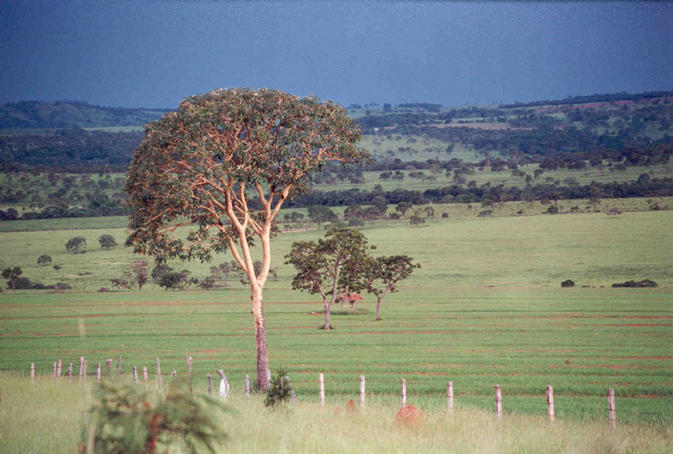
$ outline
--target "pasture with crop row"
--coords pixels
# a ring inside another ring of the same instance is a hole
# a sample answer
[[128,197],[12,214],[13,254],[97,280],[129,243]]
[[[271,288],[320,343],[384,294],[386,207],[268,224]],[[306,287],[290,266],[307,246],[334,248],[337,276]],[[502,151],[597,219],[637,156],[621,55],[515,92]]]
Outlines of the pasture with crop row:
[[[405,283],[401,292],[385,298],[382,322],[373,322],[373,296],[360,303],[356,314],[335,315],[336,331],[320,332],[319,300],[288,289],[293,270],[280,262],[293,240],[317,238],[323,232],[311,231],[284,233],[273,243],[279,280],[270,282],[265,295],[272,367],[287,367],[302,399],[317,399],[317,373],[326,373],[328,399],[339,402],[357,392],[357,376],[365,374],[369,392],[384,399],[397,399],[400,378],[406,378],[411,398],[428,406],[441,406],[447,379],[454,381],[457,402],[490,409],[494,383],[503,385],[506,412],[544,413],[544,386],[555,386],[558,416],[598,416],[605,414],[604,395],[610,386],[617,390],[621,420],[658,420],[670,418],[673,389],[673,360],[670,350],[673,321],[671,286],[673,279],[671,211],[625,213],[618,217],[594,214],[443,220],[417,227],[392,222],[380,223],[364,230],[381,254],[407,253],[424,266]],[[98,249],[94,239],[104,230],[5,232],[0,237],[8,253],[4,263],[25,266],[25,276],[49,282],[55,270],[23,262],[22,258],[50,252],[76,288],[87,291],[58,294],[39,292],[5,292],[1,297],[0,369],[27,373],[30,362],[37,363],[38,374],[49,374],[54,360],[76,361],[86,355],[90,365],[122,353],[127,374],[132,364],[151,367],[156,356],[161,357],[165,370],[184,371],[184,352],[194,355],[194,372],[205,387],[205,374],[223,366],[235,386],[242,386],[244,375],[254,372],[254,343],[247,288],[236,283],[231,288],[212,291],[163,292],[152,285],[140,292],[94,293],[97,288],[134,258],[122,246],[108,251]],[[82,255],[65,254],[62,244],[76,233],[89,237],[94,250]],[[654,289],[612,289],[610,283],[643,278],[653,279],[661,286]],[[560,281],[569,278],[590,288],[560,289]],[[187,264],[196,276],[207,273],[207,264]],[[119,242],[123,239],[123,229],[112,229]]]

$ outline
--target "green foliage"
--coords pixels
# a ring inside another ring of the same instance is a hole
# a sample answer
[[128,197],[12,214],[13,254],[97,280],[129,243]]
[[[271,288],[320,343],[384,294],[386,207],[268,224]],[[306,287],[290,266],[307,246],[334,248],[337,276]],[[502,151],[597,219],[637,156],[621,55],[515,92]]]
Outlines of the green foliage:
[[81,236],[77,236],[68,240],[65,246],[66,251],[72,254],[82,254],[86,252],[85,247],[86,249],[86,239]]
[[23,272],[21,267],[16,266],[14,267],[6,267],[2,272],[2,277],[8,280],[8,288],[13,288],[11,289],[16,290],[16,283],[20,276]]
[[109,249],[117,246],[118,245],[116,241],[112,235],[108,234],[103,234],[98,237],[98,241],[100,245],[101,248],[105,249]]
[[158,265],[152,270],[151,275],[155,283],[166,290],[173,289],[177,289],[184,290],[190,283],[196,283],[194,280],[189,278],[191,272],[185,268],[181,271],[174,271],[173,268],[165,264]]
[[270,407],[275,407],[285,405],[290,399],[294,391],[291,383],[288,378],[285,370],[283,367],[279,367],[276,372],[276,374],[272,377],[269,390],[264,401],[265,406]]
[[336,215],[329,207],[322,205],[312,205],[308,207],[308,216],[311,221],[316,223],[319,227],[322,223],[329,222],[333,222],[338,219]]
[[[354,146],[360,138],[359,130],[348,117],[344,109],[328,101],[322,102],[315,98],[301,98],[275,90],[228,89],[191,97],[182,102],[176,112],[172,112],[148,126],[145,139],[135,153],[129,168],[127,187],[129,194],[128,204],[133,210],[127,244],[134,246],[135,251],[157,256],[208,259],[213,252],[222,252],[230,247],[230,240],[240,240],[238,229],[242,228],[249,242],[253,235],[262,236],[264,223],[271,222],[286,199],[305,188],[307,175],[331,160],[345,162],[362,162],[368,155]],[[269,204],[269,212],[250,214],[246,187],[253,188],[260,204]],[[172,223],[186,221],[196,227],[185,238],[170,235]],[[223,223],[222,216],[230,217],[231,223]]]
[[43,254],[38,257],[37,262],[38,265],[44,266],[48,265],[52,263],[52,257],[49,255]]
[[88,452],[87,448],[92,448],[91,453],[129,454],[140,453],[153,454],[167,451],[171,448],[176,448],[195,454],[205,448],[212,453],[216,452],[216,443],[224,440],[226,435],[216,418],[217,413],[226,410],[217,400],[201,395],[194,395],[173,384],[166,394],[152,394],[135,385],[129,384],[117,384],[104,381],[99,383],[95,391],[96,401],[90,412],[91,423],[83,430],[82,452]]

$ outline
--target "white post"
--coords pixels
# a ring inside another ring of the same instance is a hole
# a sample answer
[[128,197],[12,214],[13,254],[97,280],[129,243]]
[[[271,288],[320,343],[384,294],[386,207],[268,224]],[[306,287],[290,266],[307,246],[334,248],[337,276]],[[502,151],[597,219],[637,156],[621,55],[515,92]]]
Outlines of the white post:
[[32,381],[35,377],[35,364],[33,363],[31,363],[30,370],[30,377]]
[[495,396],[496,412],[498,418],[502,418],[503,414],[502,413],[502,395],[501,386],[497,384],[494,388],[495,392]]
[[148,386],[148,370],[146,366],[143,366],[143,377],[145,388],[149,387]]
[[250,396],[250,379],[248,374],[246,374],[245,378],[245,382],[244,387],[245,385],[245,390],[246,400],[247,398],[249,401]]
[[160,360],[157,356],[156,360],[157,378],[157,383],[159,387],[162,387],[163,383],[162,378],[160,362]]
[[97,380],[101,380],[101,363],[99,362],[97,362],[96,369],[96,376]]
[[323,406],[325,405],[325,392],[324,375],[323,373],[319,373],[319,378],[318,376],[319,382],[319,391],[320,405]]
[[133,377],[133,381],[136,382],[138,381],[137,366],[135,365],[133,365],[132,370]]
[[402,403],[402,407],[406,406],[407,402],[407,392],[406,381],[403,377],[403,379],[401,379],[401,393]]
[[616,427],[616,413],[615,396],[614,389],[610,388],[608,392],[609,419],[609,423],[612,428]]
[[447,384],[447,407],[449,411],[453,411],[453,400],[454,394],[453,389],[453,385],[452,381],[448,381]]
[[364,408],[366,401],[366,388],[365,377],[364,375],[360,375],[360,406]]

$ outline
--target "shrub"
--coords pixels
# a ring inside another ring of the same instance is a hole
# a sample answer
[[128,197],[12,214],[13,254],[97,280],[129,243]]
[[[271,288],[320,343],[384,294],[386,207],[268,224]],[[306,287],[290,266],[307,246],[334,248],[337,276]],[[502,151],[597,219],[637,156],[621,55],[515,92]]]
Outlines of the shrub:
[[275,407],[279,405],[284,405],[291,397],[294,391],[292,385],[287,376],[286,372],[283,367],[279,367],[275,376],[272,377],[271,386],[264,401],[265,406],[270,407]]
[[562,282],[561,283],[561,287],[566,288],[570,287],[574,287],[575,285],[574,281],[568,279]]
[[43,266],[49,265],[52,261],[52,260],[51,256],[45,254],[38,257],[37,262],[38,265]]
[[76,236],[67,241],[65,248],[68,253],[76,254],[85,253],[86,241],[85,237],[80,236]]
[[553,204],[548,207],[547,212],[549,214],[557,214],[559,213],[559,209],[557,205]]
[[353,227],[360,227],[365,225],[365,222],[361,219],[353,218],[348,220],[348,226]]
[[101,248],[105,249],[109,249],[117,246],[117,243],[113,236],[109,234],[104,234],[99,236],[98,240],[101,247]]
[[118,385],[105,381],[99,383],[96,389],[96,401],[90,411],[92,417],[87,429],[82,431],[82,442],[79,447],[79,452],[87,452],[86,439],[92,438],[92,452],[119,453],[131,453],[184,452],[193,453],[202,452],[204,448],[212,453],[216,452],[214,443],[224,440],[227,436],[216,417],[216,410],[227,411],[220,402],[207,396],[197,395],[178,389],[177,385],[172,386],[166,394],[152,394],[133,384]]
[[612,288],[618,288],[622,287],[629,288],[640,288],[657,287],[658,285],[657,283],[649,279],[643,279],[645,280],[637,281],[631,280],[621,283],[616,283],[612,284]]
[[[37,289],[39,290],[48,288],[42,283],[32,281],[26,277],[17,277],[14,282],[14,289]],[[9,286],[8,284],[8,288],[10,288]]]

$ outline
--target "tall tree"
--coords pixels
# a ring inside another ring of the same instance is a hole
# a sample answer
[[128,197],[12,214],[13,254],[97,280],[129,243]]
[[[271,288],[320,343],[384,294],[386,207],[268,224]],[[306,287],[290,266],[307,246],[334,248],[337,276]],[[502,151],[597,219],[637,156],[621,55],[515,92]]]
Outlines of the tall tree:
[[312,294],[320,294],[322,298],[325,312],[325,322],[323,328],[327,330],[332,328],[330,319],[331,309],[342,293],[354,291],[358,291],[362,286],[361,281],[356,277],[360,268],[366,257],[367,241],[363,234],[351,228],[342,227],[329,229],[324,238],[317,241],[306,241],[294,242],[291,247],[291,251],[286,255],[287,263],[294,265],[298,272],[292,282],[293,289],[305,290]]
[[383,298],[389,293],[395,293],[398,289],[398,283],[402,280],[407,278],[416,268],[420,268],[420,264],[414,264],[411,257],[404,255],[393,255],[395,256],[367,257],[363,265],[358,271],[364,287],[371,293],[377,297],[376,316],[376,321],[381,320],[381,306]]
[[[263,291],[271,265],[271,236],[273,223],[284,202],[305,188],[307,174],[331,160],[344,163],[364,161],[369,156],[355,146],[361,137],[360,131],[340,106],[312,97],[300,98],[277,90],[219,89],[206,94],[187,98],[178,109],[146,127],[145,138],[134,154],[128,173],[129,206],[132,210],[127,244],[134,246],[135,252],[151,254],[161,261],[170,258],[210,260],[212,253],[230,250],[235,260],[247,275],[250,287],[257,353],[257,383],[261,390],[267,388],[268,353],[263,300]],[[259,239],[262,251],[262,267],[256,272],[251,250],[253,238]],[[181,225],[191,227],[186,236],[174,234]]]

